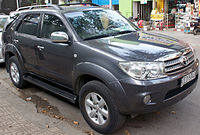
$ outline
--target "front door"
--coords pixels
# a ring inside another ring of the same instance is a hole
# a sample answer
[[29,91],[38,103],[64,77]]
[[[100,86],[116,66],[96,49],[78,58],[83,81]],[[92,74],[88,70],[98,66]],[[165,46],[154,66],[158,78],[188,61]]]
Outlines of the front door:
[[54,32],[63,32],[68,33],[68,31],[66,27],[63,22],[58,16],[50,14],[44,14],[42,26],[41,36],[40,41],[37,47],[38,49],[38,62],[40,75],[47,77],[52,80],[56,81],[63,84],[71,84],[72,80],[72,45],[65,43],[55,43],[51,41],[51,34]]

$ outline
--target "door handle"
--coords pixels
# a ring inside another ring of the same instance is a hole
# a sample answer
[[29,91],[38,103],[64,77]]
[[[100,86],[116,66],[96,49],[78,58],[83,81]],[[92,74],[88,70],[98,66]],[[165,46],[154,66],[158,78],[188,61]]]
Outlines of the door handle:
[[40,51],[44,49],[44,47],[42,46],[37,46],[37,47]]

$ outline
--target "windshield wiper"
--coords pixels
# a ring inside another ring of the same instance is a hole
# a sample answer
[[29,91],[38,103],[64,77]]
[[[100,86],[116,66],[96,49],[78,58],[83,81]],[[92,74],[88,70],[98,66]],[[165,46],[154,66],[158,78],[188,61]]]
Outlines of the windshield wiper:
[[100,38],[112,36],[109,34],[104,34],[102,35],[98,35],[86,38],[84,38],[84,40],[88,40]]
[[115,34],[124,34],[128,33],[137,32],[132,30],[131,30],[128,30],[124,31],[120,31]]
[[107,37],[112,36],[116,36],[116,35],[128,33],[134,32],[136,32],[131,30],[127,30],[125,31],[121,31],[113,33],[106,34],[98,35],[86,38],[83,39],[85,40],[89,40],[94,39]]

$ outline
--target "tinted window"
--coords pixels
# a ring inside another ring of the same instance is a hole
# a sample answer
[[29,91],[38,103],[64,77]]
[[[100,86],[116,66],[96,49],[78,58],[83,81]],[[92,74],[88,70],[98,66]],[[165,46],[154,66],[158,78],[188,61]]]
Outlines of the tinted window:
[[51,35],[53,32],[62,31],[67,33],[67,31],[65,25],[63,23],[57,16],[51,15],[46,14],[45,16],[44,14],[44,20],[42,30],[42,37],[45,38],[50,39]]
[[39,14],[35,14],[33,15],[29,15],[24,18],[20,26],[19,27],[18,31],[19,33],[23,33],[25,34],[37,36],[37,31],[40,19],[40,15]]

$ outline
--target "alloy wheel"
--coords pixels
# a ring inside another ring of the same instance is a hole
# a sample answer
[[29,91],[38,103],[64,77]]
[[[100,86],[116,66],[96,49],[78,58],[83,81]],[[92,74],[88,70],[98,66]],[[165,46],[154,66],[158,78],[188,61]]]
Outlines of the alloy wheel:
[[12,62],[10,65],[10,71],[12,79],[16,84],[18,84],[20,80],[20,76],[18,68],[16,64]]
[[85,105],[86,111],[89,117],[95,124],[100,125],[104,125],[108,120],[109,116],[109,112],[108,107],[105,101],[99,94],[93,92],[91,93],[90,93],[86,96],[85,101]]

